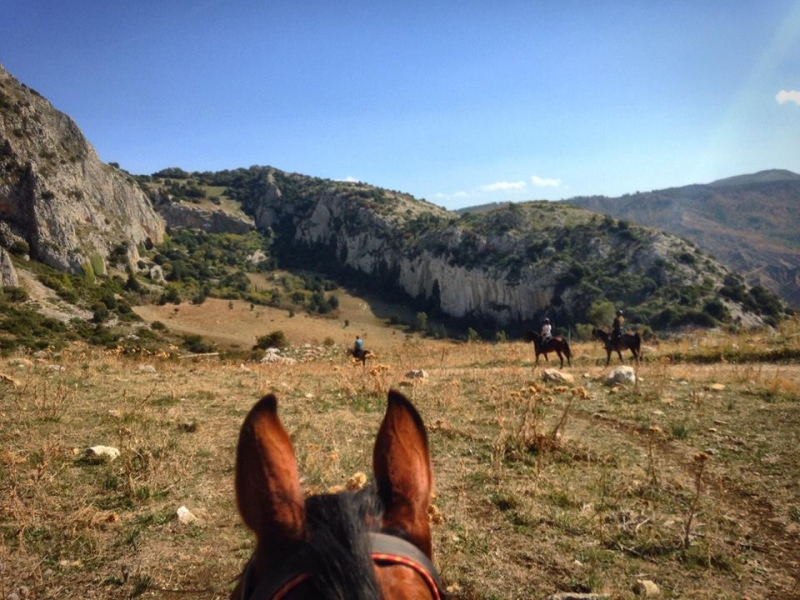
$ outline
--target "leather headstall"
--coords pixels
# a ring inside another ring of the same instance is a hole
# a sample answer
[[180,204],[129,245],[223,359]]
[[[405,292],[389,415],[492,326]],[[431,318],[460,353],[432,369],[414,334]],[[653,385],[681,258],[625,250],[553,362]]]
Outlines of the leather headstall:
[[[253,559],[247,564],[243,577],[241,600],[282,600],[298,585],[312,577],[311,567],[313,560],[309,549],[305,547],[286,559],[276,571],[254,585],[253,580]],[[435,600],[442,600],[444,591],[438,572],[428,557],[413,544],[396,536],[383,533],[370,532],[371,556],[376,565],[402,565],[413,569],[425,582]]]

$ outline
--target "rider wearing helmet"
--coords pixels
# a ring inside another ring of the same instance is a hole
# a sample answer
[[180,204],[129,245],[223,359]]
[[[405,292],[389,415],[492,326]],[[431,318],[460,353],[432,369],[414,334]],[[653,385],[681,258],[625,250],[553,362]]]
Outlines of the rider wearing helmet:
[[552,329],[549,318],[545,318],[543,324],[541,332],[543,342],[547,342],[552,336]]
[[620,309],[618,309],[616,315],[612,325],[612,339],[617,340],[621,338],[623,334],[623,330],[625,321],[623,311]]

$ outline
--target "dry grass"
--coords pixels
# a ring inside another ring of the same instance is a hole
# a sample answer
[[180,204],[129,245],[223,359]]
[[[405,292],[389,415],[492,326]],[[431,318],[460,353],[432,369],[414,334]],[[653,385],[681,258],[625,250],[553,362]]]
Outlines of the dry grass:
[[[800,366],[785,364],[690,364],[662,358],[696,344],[685,340],[652,348],[639,370],[640,386],[613,391],[603,385],[605,353],[595,344],[575,344],[574,385],[544,384],[530,345],[457,344],[424,341],[387,330],[379,334],[365,318],[380,358],[368,368],[354,367],[344,356],[289,366],[179,361],[142,362],[80,348],[55,356],[0,361],[0,366],[0,441],[0,595],[5,598],[25,587],[34,598],[224,598],[252,549],[252,539],[240,523],[233,500],[234,447],[240,422],[254,401],[267,391],[277,392],[282,417],[296,445],[304,485],[311,493],[342,485],[357,472],[370,472],[371,448],[389,387],[401,387],[416,404],[429,427],[437,489],[434,503],[442,522],[434,525],[435,560],[447,582],[461,599],[540,598],[558,591],[606,592],[617,598],[633,598],[636,579],[653,579],[667,598],[800,598],[798,537],[800,523]],[[82,450],[96,444],[116,446],[122,455],[112,463],[86,460]],[[180,525],[175,512],[183,504],[199,518],[192,524]],[[404,376],[410,369],[425,369],[428,378],[410,381]],[[746,339],[716,338],[700,344],[745,344]],[[306,320],[306,334],[325,339],[328,329],[313,331]],[[698,452],[710,457],[699,470]]]

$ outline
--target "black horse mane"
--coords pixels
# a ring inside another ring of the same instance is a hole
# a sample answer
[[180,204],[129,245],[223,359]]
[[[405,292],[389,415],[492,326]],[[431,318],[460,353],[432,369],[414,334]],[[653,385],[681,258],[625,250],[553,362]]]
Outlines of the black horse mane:
[[379,523],[382,510],[380,500],[372,486],[358,492],[347,492],[311,496],[306,499],[306,523],[309,535],[308,547],[313,558],[311,585],[315,588],[316,596],[322,600],[379,600],[382,596],[374,574],[368,533],[374,529],[369,523]]

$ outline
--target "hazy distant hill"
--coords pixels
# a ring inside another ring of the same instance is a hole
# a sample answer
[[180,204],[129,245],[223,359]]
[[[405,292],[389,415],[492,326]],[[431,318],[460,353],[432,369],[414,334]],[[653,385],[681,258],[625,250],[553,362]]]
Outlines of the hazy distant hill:
[[693,241],[731,268],[743,275],[752,284],[760,284],[781,296],[793,307],[800,307],[800,175],[784,170],[771,170],[724,179],[705,185],[696,185],[625,195],[618,198],[598,197],[577,197],[565,202],[605,214],[665,230]]

